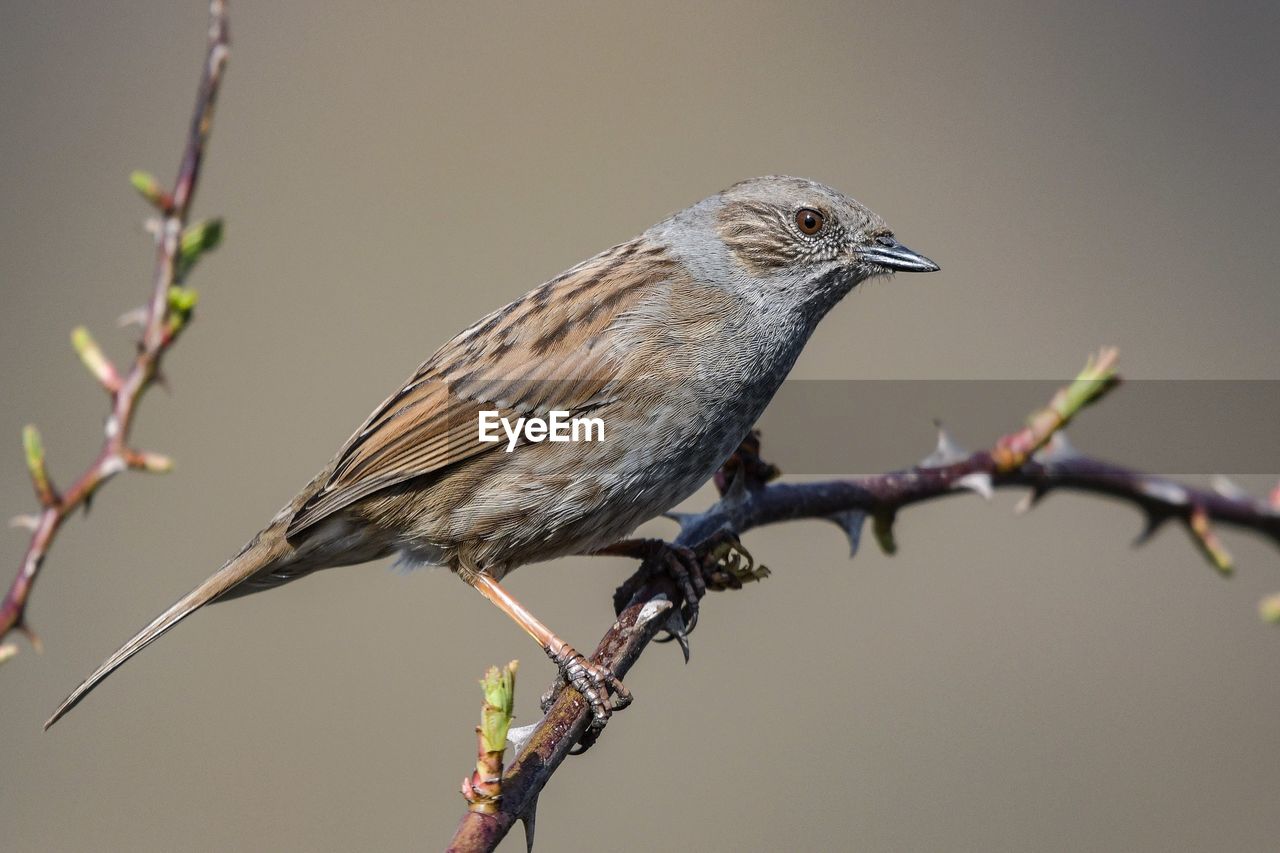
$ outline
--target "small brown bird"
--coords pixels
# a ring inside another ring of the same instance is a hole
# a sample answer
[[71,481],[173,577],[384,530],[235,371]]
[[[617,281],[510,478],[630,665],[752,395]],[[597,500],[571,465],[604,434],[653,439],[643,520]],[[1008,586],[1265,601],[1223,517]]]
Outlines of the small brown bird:
[[[695,492],[739,445],[785,378],[820,319],[859,282],[880,274],[937,271],[938,265],[901,244],[880,217],[853,199],[814,181],[777,176],[747,180],[680,211],[636,237],[587,260],[479,321],[443,346],[363,423],[328,465],[230,561],[129,640],[68,697],[45,725],[53,724],[117,667],[190,614],[209,603],[275,587],[324,568],[360,563],[393,554],[411,562],[446,565],[527,630],[591,706],[596,728],[631,697],[615,675],[585,659],[511,597],[498,582],[515,567],[570,554],[626,550],[621,538]],[[554,412],[599,420],[600,440],[554,441],[532,425],[510,440],[482,440],[484,423],[548,418]]]

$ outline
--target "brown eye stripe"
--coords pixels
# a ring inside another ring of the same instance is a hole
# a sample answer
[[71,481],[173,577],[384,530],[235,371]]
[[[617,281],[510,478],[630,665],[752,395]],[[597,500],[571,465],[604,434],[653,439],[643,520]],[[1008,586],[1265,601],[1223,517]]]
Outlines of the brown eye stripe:
[[718,230],[723,241],[742,263],[752,269],[764,269],[788,266],[799,256],[802,248],[796,239],[789,213],[772,206],[750,201],[739,201],[726,204],[718,216]]

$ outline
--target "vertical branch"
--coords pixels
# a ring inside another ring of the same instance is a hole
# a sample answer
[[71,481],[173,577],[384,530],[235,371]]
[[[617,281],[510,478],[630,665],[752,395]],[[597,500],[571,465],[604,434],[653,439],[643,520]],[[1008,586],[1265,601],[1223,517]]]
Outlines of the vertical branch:
[[[202,253],[217,245],[221,229],[217,220],[188,228],[188,217],[211,127],[215,102],[228,56],[229,35],[226,0],[211,0],[207,55],[202,71],[193,117],[172,193],[164,190],[152,176],[137,171],[130,178],[135,188],[161,214],[155,229],[157,247],[151,294],[142,318],[143,330],[133,362],[123,377],[102,352],[86,329],[78,328],[72,334],[72,344],[84,365],[112,397],[103,443],[96,458],[63,494],[54,489],[46,467],[43,444],[34,426],[24,429],[24,448],[41,508],[39,514],[18,517],[14,522],[33,531],[22,562],[0,605],[0,640],[15,630],[26,634],[38,646],[26,622],[26,609],[33,584],[62,523],[79,507],[86,504],[106,481],[123,470],[167,471],[171,464],[163,455],[131,449],[127,442],[140,399],[159,375],[161,359],[190,321],[196,300],[195,291],[180,286],[181,279]],[[17,648],[11,644],[0,645],[0,662],[12,656]]]

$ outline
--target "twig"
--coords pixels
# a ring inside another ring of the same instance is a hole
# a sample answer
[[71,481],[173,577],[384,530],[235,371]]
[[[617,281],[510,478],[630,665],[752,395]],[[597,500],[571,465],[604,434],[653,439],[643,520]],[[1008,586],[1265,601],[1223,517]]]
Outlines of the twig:
[[[228,55],[229,36],[225,0],[211,0],[207,52],[188,138],[172,192],[163,190],[152,176],[134,172],[131,183],[160,213],[154,229],[157,246],[152,288],[147,307],[141,313],[142,331],[135,358],[127,373],[121,376],[83,327],[72,332],[73,349],[112,400],[99,455],[65,492],[58,492],[47,471],[43,443],[34,425],[24,428],[24,448],[40,509],[36,515],[17,517],[15,524],[33,530],[19,570],[0,605],[0,641],[13,631],[24,633],[39,651],[39,642],[26,620],[26,608],[33,585],[62,523],[81,506],[86,506],[100,487],[119,472],[129,469],[163,473],[173,465],[166,457],[127,446],[139,400],[160,375],[161,359],[190,322],[196,299],[195,291],[180,285],[184,277],[201,254],[215,247],[222,229],[218,220],[188,226],[188,219],[211,126],[215,101]],[[0,645],[0,662],[16,653],[14,644]]]
[[[995,488],[1030,488],[1024,510],[1053,489],[1077,491],[1127,502],[1142,511],[1147,522],[1139,543],[1169,520],[1181,521],[1218,570],[1231,566],[1210,526],[1213,521],[1253,531],[1280,545],[1280,501],[1256,500],[1245,495],[1200,489],[1086,456],[1073,449],[1059,430],[1079,410],[1112,387],[1114,353],[1104,352],[1071,387],[1060,392],[1048,408],[1032,415],[1025,429],[1001,438],[990,451],[966,452],[941,428],[935,452],[913,468],[874,476],[810,483],[769,483],[778,471],[758,458],[758,440],[753,436],[715,477],[722,499],[703,513],[671,516],[681,526],[676,542],[693,548],[723,530],[738,535],[760,526],[800,519],[828,519],[843,528],[856,554],[866,520],[870,517],[882,549],[894,551],[893,522],[900,508],[971,491],[988,497]],[[591,712],[574,690],[563,690],[509,767],[502,781],[503,798],[497,814],[464,814],[449,849],[468,852],[493,850],[518,818],[531,819],[540,793],[586,730]],[[661,614],[679,612],[680,590],[668,577],[646,577],[600,643],[592,658],[623,677],[667,621]],[[1280,593],[1260,604],[1263,615],[1280,622]]]

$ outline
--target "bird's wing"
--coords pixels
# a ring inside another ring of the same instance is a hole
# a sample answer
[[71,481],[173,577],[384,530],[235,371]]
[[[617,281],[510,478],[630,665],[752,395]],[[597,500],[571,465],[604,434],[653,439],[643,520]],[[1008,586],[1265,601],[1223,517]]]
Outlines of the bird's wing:
[[545,414],[549,409],[583,411],[604,403],[618,383],[626,358],[625,343],[609,333],[616,320],[677,274],[678,268],[661,249],[639,238],[601,253],[487,317],[453,339],[428,360],[399,391],[382,403],[340,450],[329,480],[297,510],[286,532],[290,538],[355,502],[385,488],[438,471],[506,444],[478,441],[478,415],[483,410],[496,410],[505,418]]

